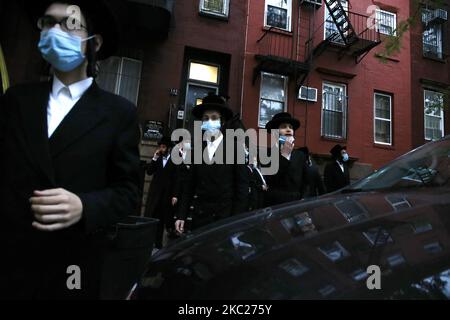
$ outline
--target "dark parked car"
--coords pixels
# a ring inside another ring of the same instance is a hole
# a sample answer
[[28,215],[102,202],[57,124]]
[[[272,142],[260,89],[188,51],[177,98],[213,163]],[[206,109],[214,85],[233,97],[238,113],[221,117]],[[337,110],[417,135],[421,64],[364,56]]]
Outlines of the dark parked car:
[[[450,299],[450,136],[438,141],[427,144],[401,157],[364,179],[342,190],[315,200],[294,202],[241,215],[216,224],[194,233],[168,247],[152,257],[144,274],[130,296],[134,299],[181,299],[186,300],[203,299]],[[381,289],[369,290],[367,284],[372,277],[367,271],[368,266],[378,266],[381,272],[380,281]]]

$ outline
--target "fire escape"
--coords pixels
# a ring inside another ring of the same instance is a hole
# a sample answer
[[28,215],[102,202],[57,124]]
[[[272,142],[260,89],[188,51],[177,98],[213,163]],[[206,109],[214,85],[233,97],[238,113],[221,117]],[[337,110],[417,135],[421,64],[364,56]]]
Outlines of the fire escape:
[[[303,84],[314,64],[314,60],[326,51],[336,51],[340,60],[346,55],[352,56],[357,64],[375,47],[381,43],[380,34],[377,30],[375,20],[371,21],[370,17],[356,13],[347,11],[339,0],[299,0],[300,5],[311,8],[309,21],[300,21],[300,16],[293,25],[293,33],[284,31],[276,27],[267,28],[263,34],[257,41],[257,52],[254,57],[258,62],[253,75],[253,84],[262,71],[289,76],[294,79],[299,87]],[[317,9],[321,7],[323,2],[329,13],[329,17],[316,29],[315,24]],[[305,42],[301,41],[300,28],[309,24],[309,39]]]
[[[255,67],[253,75],[253,84],[262,71],[288,76],[293,79],[296,79],[297,83],[302,83],[310,71],[309,64],[304,61],[304,57],[301,53],[301,47],[299,35],[297,31],[290,33],[274,27],[271,27],[266,29],[262,36],[257,40],[258,50],[254,58],[258,61],[258,65]],[[292,24],[295,30],[297,27],[295,23]]]
[[[381,43],[380,34],[377,30],[375,20],[367,16],[352,12],[346,10],[340,0],[323,0],[329,14],[329,18],[325,20],[306,43],[306,55],[310,64],[314,58],[319,56],[327,50],[333,50],[338,52],[339,60],[345,55],[349,55],[355,58],[355,62],[358,63],[375,47]],[[322,34],[325,26],[325,38]]]

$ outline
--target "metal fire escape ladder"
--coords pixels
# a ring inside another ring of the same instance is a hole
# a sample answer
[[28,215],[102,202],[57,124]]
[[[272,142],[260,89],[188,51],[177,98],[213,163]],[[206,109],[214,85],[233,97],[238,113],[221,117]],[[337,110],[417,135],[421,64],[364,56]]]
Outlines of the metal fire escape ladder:
[[324,0],[324,2],[332,19],[335,24],[338,33],[334,34],[329,38],[332,40],[336,40],[339,35],[346,45],[351,45],[357,41],[358,41],[358,37],[354,29],[344,8],[339,0]]

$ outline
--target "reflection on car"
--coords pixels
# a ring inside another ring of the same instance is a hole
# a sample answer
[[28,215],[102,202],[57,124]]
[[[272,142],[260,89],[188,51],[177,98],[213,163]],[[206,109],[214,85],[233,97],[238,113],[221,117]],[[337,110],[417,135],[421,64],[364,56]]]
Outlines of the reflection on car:
[[[395,160],[366,178],[344,189],[314,200],[293,202],[240,215],[206,227],[186,236],[150,258],[148,266],[131,295],[133,299],[395,299],[450,299],[450,136],[441,140],[427,144]],[[381,273],[381,290],[370,290],[366,282],[368,278],[367,268],[372,265],[379,266]]]

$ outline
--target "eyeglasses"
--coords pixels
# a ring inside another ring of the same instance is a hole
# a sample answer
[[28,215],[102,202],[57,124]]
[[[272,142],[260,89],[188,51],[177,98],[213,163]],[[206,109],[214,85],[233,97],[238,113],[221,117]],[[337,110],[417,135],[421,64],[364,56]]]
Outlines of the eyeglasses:
[[56,24],[59,24],[62,30],[66,32],[71,32],[83,30],[87,31],[87,27],[83,25],[82,25],[81,21],[73,17],[65,17],[59,20],[52,16],[47,15],[38,19],[37,25],[40,30],[44,30],[53,28]]

